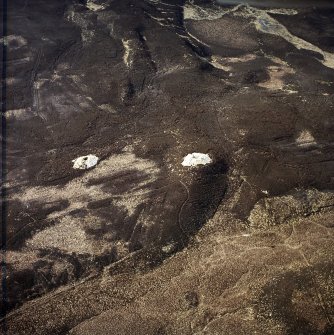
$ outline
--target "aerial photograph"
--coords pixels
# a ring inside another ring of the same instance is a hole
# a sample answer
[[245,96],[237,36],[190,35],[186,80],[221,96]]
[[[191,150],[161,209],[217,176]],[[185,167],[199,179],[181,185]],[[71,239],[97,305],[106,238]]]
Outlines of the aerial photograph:
[[334,335],[334,0],[0,0],[1,144],[0,154],[1,194],[0,335]]

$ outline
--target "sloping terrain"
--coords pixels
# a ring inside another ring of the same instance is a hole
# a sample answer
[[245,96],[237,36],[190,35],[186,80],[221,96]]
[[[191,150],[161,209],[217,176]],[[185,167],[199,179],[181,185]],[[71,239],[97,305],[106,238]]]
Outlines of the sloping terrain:
[[[213,1],[150,0],[96,1],[62,0],[9,1],[7,84],[8,236],[6,249],[8,314],[3,323],[5,334],[156,334],[333,334],[334,300],[333,282],[334,130],[333,96],[334,90],[334,11],[324,1],[320,7],[300,6],[285,8],[219,4]],[[192,152],[207,153],[213,161],[209,165],[182,166],[183,157]],[[88,170],[73,169],[73,159],[90,154],[99,157],[98,165]]]

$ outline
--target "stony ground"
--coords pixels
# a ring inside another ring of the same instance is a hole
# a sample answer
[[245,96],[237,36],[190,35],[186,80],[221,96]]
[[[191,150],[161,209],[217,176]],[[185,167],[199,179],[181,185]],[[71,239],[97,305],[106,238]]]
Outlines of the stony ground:
[[[6,255],[7,269],[8,316],[3,322],[4,334],[22,335],[193,334],[270,334],[279,335],[302,334],[329,335],[334,333],[334,270],[333,266],[334,176],[334,8],[324,1],[319,7],[301,6],[295,8],[255,7],[240,5],[219,5],[213,1],[152,0],[94,1],[13,0],[9,2],[8,71],[8,235]],[[204,166],[188,167],[181,164],[184,157],[191,152],[207,153],[213,162]],[[88,170],[73,169],[73,159],[89,154],[99,157],[98,165]]]

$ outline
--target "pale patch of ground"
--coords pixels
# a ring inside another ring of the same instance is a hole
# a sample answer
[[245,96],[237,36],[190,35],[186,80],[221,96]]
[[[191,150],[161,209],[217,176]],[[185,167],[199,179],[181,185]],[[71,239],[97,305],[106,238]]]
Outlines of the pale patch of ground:
[[112,105],[108,104],[104,104],[97,106],[104,111],[112,113],[115,113],[116,112],[114,108],[113,109]]
[[244,6],[238,5],[230,9],[223,9],[222,7],[216,6],[206,9],[194,4],[191,0],[184,6],[184,19],[199,20],[208,20],[210,21],[218,19],[228,14],[232,14],[236,16],[241,16],[247,18],[251,18],[257,30],[267,34],[271,34],[279,36],[295,46],[298,49],[309,50],[320,54],[323,58],[319,60],[323,65],[330,68],[334,68],[334,54],[323,50],[320,48],[290,33],[286,27],[268,14],[295,15],[299,12],[292,9],[260,9],[249,6]]
[[184,20],[194,20],[198,21],[203,20],[215,20],[220,18],[225,15],[230,13],[236,10],[241,6],[239,5],[230,9],[225,9],[219,6],[210,6],[210,8],[204,8],[200,6],[195,4],[193,0],[189,0],[184,6]]
[[[100,200],[105,199],[113,195],[118,196],[122,195],[124,199],[122,202],[126,208],[133,209],[133,206],[140,203],[145,195],[145,191],[141,190],[148,184],[156,179],[159,171],[154,162],[148,160],[137,158],[133,153],[126,153],[118,155],[114,155],[100,163],[96,169],[87,172],[84,176],[74,179],[62,188],[52,187],[36,187],[30,188],[17,197],[23,201],[42,201],[47,199],[52,202],[62,199],[68,199],[71,205],[63,212],[58,212],[52,215],[53,218],[63,214],[74,209],[85,207],[85,204],[92,200]],[[101,185],[94,185],[93,182],[106,177],[111,177],[125,171],[137,171],[145,173],[145,180],[137,184],[137,188],[131,192],[127,192],[119,194],[111,194],[101,189]],[[130,210],[130,215],[133,210]]]
[[123,59],[124,63],[128,68],[131,67],[133,60],[131,58],[131,52],[132,50],[130,45],[131,41],[132,40],[128,40],[122,39],[123,46],[124,48],[124,52]]
[[[154,162],[136,157],[133,153],[125,152],[124,153],[112,156],[98,164],[95,169],[87,171],[83,176],[77,177],[61,188],[52,186],[46,187],[34,187],[28,188],[16,194],[13,198],[22,202],[28,206],[33,203],[56,202],[62,200],[67,200],[69,204],[67,208],[52,213],[48,216],[48,220],[55,220],[55,225],[36,234],[27,242],[27,246],[33,249],[46,248],[58,248],[66,252],[91,253],[102,253],[104,248],[110,245],[108,241],[112,236],[101,236],[98,242],[94,241],[89,241],[84,231],[84,228],[98,228],[101,218],[90,215],[86,215],[78,218],[71,215],[74,210],[86,209],[90,202],[107,199],[112,199],[113,206],[117,206],[122,210],[126,209],[128,216],[133,215],[138,205],[145,202],[150,192],[148,186],[158,178],[159,169]],[[139,172],[141,176],[136,185],[136,187],[116,193],[105,189],[103,180],[108,178],[117,180],[117,175],[126,172],[135,174]]]
[[246,54],[246,55],[239,57],[222,57],[218,55],[215,55],[211,56],[211,59],[210,64],[214,66],[215,68],[223,70],[228,72],[232,70],[233,68],[232,64],[248,62],[256,59],[256,55],[252,54]]
[[6,111],[6,118],[10,120],[10,119],[14,119],[22,121],[25,120],[29,119],[34,115],[31,110],[30,108],[22,108],[20,109],[10,110]]
[[216,68],[219,69],[223,70],[227,72],[231,71],[232,69],[232,67],[224,64],[221,60],[222,60],[222,58],[218,56],[212,56],[211,59],[210,64]]
[[324,58],[319,60],[323,65],[330,68],[334,68],[334,54],[324,51],[311,43],[304,40],[290,33],[286,27],[271,16],[270,16],[268,11],[247,6],[240,11],[233,14],[236,15],[248,18],[252,18],[254,23],[257,30],[267,34],[277,35],[293,45],[298,49],[309,50],[320,54]]
[[283,15],[287,15],[291,16],[296,15],[298,14],[298,10],[294,9],[284,8],[278,8],[274,9],[271,9],[267,10],[267,13]]
[[256,55],[252,54],[246,54],[246,55],[239,57],[233,57],[225,58],[226,62],[231,63],[241,63],[251,61],[256,59],[257,57]]
[[[243,4],[236,2],[236,6],[231,8],[227,9],[223,7],[211,4],[210,8],[205,8],[195,4],[193,0],[188,0],[184,6],[184,20],[193,20],[197,21],[204,20],[210,20],[210,21],[214,20],[219,19],[224,16],[234,12],[240,9]],[[267,13],[285,15],[294,15],[298,14],[298,11],[294,9],[282,8],[276,8],[272,9],[267,9],[265,10]],[[264,10],[263,8],[258,10]]]
[[15,50],[19,49],[27,45],[27,41],[24,37],[16,35],[8,35],[8,36],[1,38],[0,39],[0,43],[6,43],[7,47],[8,45],[12,51]]
[[284,88],[285,84],[283,79],[286,75],[293,74],[294,70],[288,67],[284,66],[269,66],[267,69],[270,79],[264,82],[258,84],[258,86],[271,90],[281,90]]
[[6,254],[6,259],[7,263],[11,265],[16,270],[20,270],[24,269],[29,268],[30,265],[35,262],[39,259],[38,254],[39,253],[35,251],[24,250],[20,251],[7,251]]
[[212,160],[208,154],[198,153],[191,153],[184,157],[182,164],[183,166],[187,167],[191,167],[201,165],[206,165],[211,163],[212,161]]
[[97,156],[93,155],[89,154],[91,155],[83,156],[79,157],[71,161],[74,163],[73,166],[74,169],[88,169],[93,167],[97,164],[99,159]]
[[6,84],[9,85],[13,85],[17,84],[21,81],[20,78],[11,77],[7,77],[6,80]]
[[241,136],[246,136],[248,132],[248,130],[246,129],[239,129],[238,132]]
[[83,228],[80,224],[79,220],[75,220],[70,217],[64,217],[54,226],[43,230],[35,234],[31,239],[27,241],[26,245],[30,248],[36,250],[41,249],[56,248],[66,252],[70,253],[74,252],[80,254],[93,254],[94,252],[92,246]]
[[90,27],[90,22],[86,17],[85,13],[81,13],[73,11],[74,10],[69,10],[66,14],[66,19],[71,22],[75,23],[81,30],[81,38],[84,45],[91,43],[94,37],[94,30]]
[[90,11],[95,11],[102,10],[106,7],[105,6],[101,4],[98,4],[91,0],[88,0],[86,5],[88,9],[92,10]]
[[315,145],[316,143],[315,139],[309,130],[304,130],[302,131],[301,131],[296,139],[296,142],[298,146],[305,147],[312,145]]

